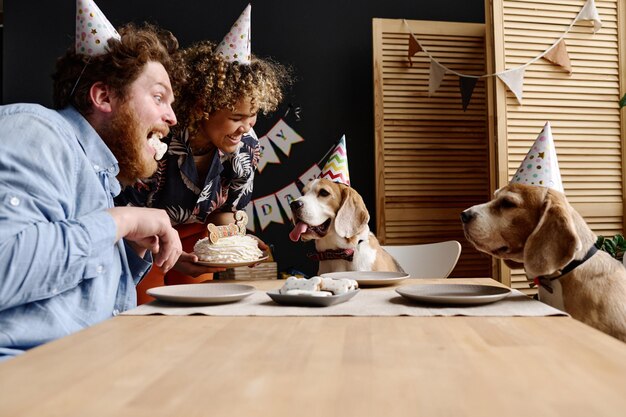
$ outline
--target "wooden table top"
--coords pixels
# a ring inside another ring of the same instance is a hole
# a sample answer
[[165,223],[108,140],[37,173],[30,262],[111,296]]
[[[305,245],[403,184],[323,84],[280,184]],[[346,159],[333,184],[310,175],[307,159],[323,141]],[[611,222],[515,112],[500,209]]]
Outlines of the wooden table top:
[[[626,345],[568,317],[219,317],[197,316],[119,316],[73,335],[29,351],[24,355],[0,364],[0,416],[127,416],[409,416],[623,416],[626,409]],[[260,289],[278,288],[282,281],[248,282]],[[491,283],[495,280],[453,280],[457,282]]]

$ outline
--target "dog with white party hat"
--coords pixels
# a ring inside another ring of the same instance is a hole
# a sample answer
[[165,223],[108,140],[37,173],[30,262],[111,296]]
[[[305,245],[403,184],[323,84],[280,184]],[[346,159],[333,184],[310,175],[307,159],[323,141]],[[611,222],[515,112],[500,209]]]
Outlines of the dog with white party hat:
[[490,202],[473,206],[462,212],[461,219],[466,238],[478,250],[503,260],[510,267],[516,269],[523,268],[528,279],[538,287],[539,300],[621,340],[626,342],[626,270],[622,264],[603,251],[598,251],[596,245],[597,237],[581,216],[568,202],[565,196],[550,125],[547,122],[508,185],[497,190]]

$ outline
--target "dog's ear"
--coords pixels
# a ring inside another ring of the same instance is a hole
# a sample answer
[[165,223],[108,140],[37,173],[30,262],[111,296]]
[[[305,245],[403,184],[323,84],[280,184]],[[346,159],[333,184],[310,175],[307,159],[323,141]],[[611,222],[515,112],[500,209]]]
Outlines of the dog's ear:
[[362,198],[356,191],[349,187],[344,187],[342,191],[342,204],[338,211],[334,221],[334,228],[338,235],[344,238],[350,238],[356,235],[367,225],[370,217]]
[[511,269],[522,269],[524,268],[524,264],[508,259],[504,259],[504,263]]
[[574,222],[570,214],[568,204],[563,196],[549,190],[546,194],[543,213],[535,229],[527,240],[524,249],[524,266],[526,273],[530,276],[539,276],[551,274],[567,265],[573,258],[575,253],[581,246],[581,242],[576,233]]

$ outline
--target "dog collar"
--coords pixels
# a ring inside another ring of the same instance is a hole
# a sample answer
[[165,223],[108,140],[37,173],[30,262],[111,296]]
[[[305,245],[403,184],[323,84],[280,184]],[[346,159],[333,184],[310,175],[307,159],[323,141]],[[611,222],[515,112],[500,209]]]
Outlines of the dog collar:
[[353,259],[354,249],[332,249],[321,252],[312,252],[307,254],[307,257],[314,260],[320,261],[342,259],[351,262]]
[[557,280],[567,274],[573,270],[577,267],[581,265],[593,256],[597,251],[597,247],[594,245],[592,245],[587,252],[584,257],[580,260],[574,260],[565,266],[561,271],[557,271],[556,276],[538,276],[533,279],[533,284],[536,286],[540,286],[544,288],[551,293],[553,292],[552,285],[551,286],[552,281]]

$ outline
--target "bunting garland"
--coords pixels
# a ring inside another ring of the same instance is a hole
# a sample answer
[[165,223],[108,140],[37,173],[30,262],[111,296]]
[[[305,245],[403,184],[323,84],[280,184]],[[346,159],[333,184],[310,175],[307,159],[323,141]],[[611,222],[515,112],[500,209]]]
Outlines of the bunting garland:
[[598,13],[594,0],[586,0],[579,13],[561,36],[549,47],[542,53],[523,65],[496,73],[480,75],[470,75],[460,73],[449,68],[442,64],[433,56],[424,47],[410,29],[405,19],[404,23],[409,33],[407,53],[410,67],[413,63],[412,58],[419,52],[424,52],[430,61],[429,84],[429,96],[433,95],[439,88],[446,72],[460,77],[459,86],[462,98],[463,111],[467,109],[475,86],[478,79],[483,78],[497,76],[515,96],[519,104],[522,105],[524,75],[526,67],[543,58],[552,63],[561,67],[571,75],[572,69],[564,38],[578,21],[589,20],[593,21],[593,34],[602,28],[602,22]]

